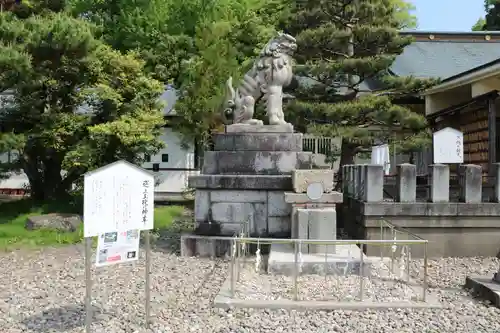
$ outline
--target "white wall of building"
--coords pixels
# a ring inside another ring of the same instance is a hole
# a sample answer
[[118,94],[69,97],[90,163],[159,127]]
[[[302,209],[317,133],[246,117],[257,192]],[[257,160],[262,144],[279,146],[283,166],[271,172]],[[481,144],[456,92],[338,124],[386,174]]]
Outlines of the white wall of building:
[[[161,139],[166,143],[166,147],[157,154],[151,157],[151,161],[141,165],[148,170],[153,171],[153,165],[158,163],[159,171],[153,172],[159,182],[155,189],[156,192],[179,194],[186,190],[188,183],[188,177],[191,175],[199,174],[199,171],[195,170],[195,159],[194,144],[185,149],[181,145],[181,141],[179,135],[170,128],[165,128]],[[0,189],[22,189],[28,184],[28,180],[25,174],[14,174],[8,179],[0,180]],[[0,161],[7,162],[9,157],[8,154],[0,154]],[[162,161],[167,159],[168,154],[168,162]]]
[[[187,147],[181,146],[181,137],[170,128],[164,128],[164,132],[160,138],[167,144],[159,153],[151,157],[150,162],[146,162],[142,166],[147,169],[154,172],[159,183],[156,187],[156,192],[171,193],[181,193],[186,190],[188,183],[188,176],[200,173],[195,168],[195,155],[194,144]],[[154,164],[158,164],[158,171],[154,171]]]
[[[155,191],[167,194],[180,194],[186,190],[188,183],[188,177],[191,175],[199,174],[199,171],[195,170],[195,156],[194,143],[186,148],[182,146],[180,136],[174,132],[171,128],[164,128],[164,132],[161,137],[167,146],[157,154],[151,157],[150,162],[145,163],[141,166],[155,173],[157,180],[157,185]],[[165,92],[161,95],[160,99],[166,103],[163,113],[166,117],[175,116],[175,109],[173,108],[177,99],[177,92],[172,87],[167,86]],[[0,180],[0,189],[24,189],[28,183],[26,175],[22,173],[13,175],[8,179],[4,180]],[[9,154],[0,154],[0,162],[7,162],[9,158]],[[158,164],[159,171],[153,171],[154,164]]]

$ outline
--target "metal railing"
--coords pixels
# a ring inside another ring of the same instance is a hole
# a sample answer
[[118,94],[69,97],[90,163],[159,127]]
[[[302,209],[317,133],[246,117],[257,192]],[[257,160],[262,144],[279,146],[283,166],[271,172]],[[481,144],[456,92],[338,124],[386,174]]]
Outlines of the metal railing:
[[[387,247],[380,246],[380,259],[382,260],[386,257],[390,257],[390,268],[393,273],[394,271],[396,258],[398,258],[398,249],[399,251],[399,258],[405,257],[406,279],[408,283],[411,277],[410,264],[412,250],[411,249],[411,245],[419,244],[423,244],[423,291],[422,300],[426,301],[426,294],[428,286],[428,274],[427,270],[428,266],[428,255],[427,251],[428,241],[406,229],[396,226],[385,220],[380,220],[380,241],[388,238],[392,239],[392,245],[390,249],[390,255],[386,256]],[[410,242],[399,247],[400,248],[395,247],[399,240]]]
[[[236,284],[238,281],[242,263],[242,255],[243,247],[250,244],[257,245],[284,244],[293,244],[294,253],[293,274],[293,300],[297,301],[298,297],[299,258],[300,256],[299,248],[303,245],[324,245],[328,246],[341,245],[357,245],[361,247],[366,245],[377,246],[391,246],[414,245],[421,244],[426,247],[428,241],[423,239],[405,240],[389,239],[391,240],[323,240],[301,239],[285,239],[263,238],[247,238],[237,237],[232,239],[232,245],[230,269],[230,294],[233,299],[236,293]],[[364,285],[364,276],[363,272],[364,258],[363,251],[360,251],[360,258],[359,301],[363,301]],[[421,301],[426,302],[427,286],[427,268],[424,267],[424,280]],[[325,275],[327,271],[326,267],[328,264],[328,256],[325,254]],[[427,259],[424,259],[424,266],[427,265]],[[391,262],[394,262],[394,258],[392,258]]]
[[329,137],[321,137],[309,135],[305,135],[302,140],[303,144],[303,150],[305,151],[312,152],[316,154],[321,154],[328,155],[335,151],[335,138]]

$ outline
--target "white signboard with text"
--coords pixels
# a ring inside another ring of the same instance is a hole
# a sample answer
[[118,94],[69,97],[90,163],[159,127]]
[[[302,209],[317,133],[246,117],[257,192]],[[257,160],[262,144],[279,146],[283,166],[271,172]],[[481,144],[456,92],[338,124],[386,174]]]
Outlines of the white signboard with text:
[[438,164],[459,163],[459,164],[464,162],[463,133],[457,130],[450,127],[448,127],[433,133],[433,163]]
[[147,171],[135,165],[125,161],[118,161],[85,174],[84,179],[84,237],[92,237],[107,233],[135,230],[147,230],[153,228],[154,199],[154,176]]
[[105,233],[98,236],[98,240],[96,260],[96,266],[103,266],[133,261],[137,260],[139,255],[140,231],[138,230],[130,230],[126,231]]

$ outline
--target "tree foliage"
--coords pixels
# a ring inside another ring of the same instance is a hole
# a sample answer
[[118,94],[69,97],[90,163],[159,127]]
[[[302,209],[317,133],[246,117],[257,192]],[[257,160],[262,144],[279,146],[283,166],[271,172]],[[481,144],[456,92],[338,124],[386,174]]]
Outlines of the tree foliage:
[[116,49],[124,52],[134,50],[146,63],[146,67],[154,77],[166,83],[171,83],[180,93],[180,97],[175,106],[176,113],[181,116],[175,122],[174,126],[186,139],[206,142],[211,130],[221,123],[218,114],[224,89],[224,83],[230,75],[237,76],[249,65],[254,57],[273,32],[275,21],[279,19],[283,5],[282,0],[187,0],[183,1],[167,0],[140,1],[134,0],[73,0],[72,8],[75,15],[84,17],[99,26],[105,41]]
[[340,165],[352,163],[355,155],[362,149],[379,142],[391,142],[399,144],[407,151],[428,143],[427,123],[424,116],[394,101],[406,96],[415,95],[433,84],[435,80],[424,80],[411,77],[396,77],[390,71],[390,67],[398,55],[412,42],[412,38],[400,35],[398,31],[402,25],[392,0],[312,0],[307,2],[297,1],[293,15],[288,24],[288,30],[297,37],[298,46],[296,74],[302,77],[301,84],[296,92],[296,101],[289,106],[289,113],[293,114],[292,118],[304,118],[309,123],[307,131],[330,137],[342,137]]
[[95,29],[88,23],[71,17],[62,12],[56,13],[43,9],[40,13],[24,18],[8,12],[0,13],[0,91],[9,93],[10,98],[5,100],[0,117],[3,133],[0,138],[0,148],[17,152],[17,159],[11,168],[17,167],[23,170],[29,178],[32,195],[35,199],[46,200],[67,194],[84,172],[120,159],[138,163],[144,153],[155,153],[163,144],[158,140],[159,128],[164,123],[158,98],[162,91],[162,84],[144,74],[143,63],[133,54],[122,55],[94,37]]
[[496,31],[500,30],[500,0],[484,0],[484,4],[485,12],[486,13],[485,18],[479,18],[478,20],[472,28],[473,31]]
[[412,3],[407,1],[401,0],[391,0],[391,3],[394,7],[394,18],[398,24],[399,29],[412,29],[417,27],[417,18],[412,12],[417,8]]
[[473,26],[471,30],[474,31],[483,31],[484,27],[485,27],[486,21],[485,19],[481,17],[477,21]]

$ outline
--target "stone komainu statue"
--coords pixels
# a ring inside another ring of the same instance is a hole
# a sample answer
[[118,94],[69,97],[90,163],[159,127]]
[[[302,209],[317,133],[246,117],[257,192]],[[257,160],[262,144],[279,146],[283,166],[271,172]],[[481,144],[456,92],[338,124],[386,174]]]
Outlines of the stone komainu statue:
[[255,105],[258,100],[262,100],[265,104],[266,112],[270,125],[277,125],[286,124],[282,107],[283,103],[283,87],[288,86],[291,82],[293,77],[292,68],[292,57],[297,48],[296,39],[288,34],[280,33],[277,36],[270,40],[261,52],[258,59],[254,63],[252,69],[246,73],[239,87],[235,90],[232,84],[231,76],[227,81],[228,94],[223,114],[224,119],[229,122],[228,115],[232,115],[232,123],[239,123],[253,125],[263,125],[261,120],[253,119]]

